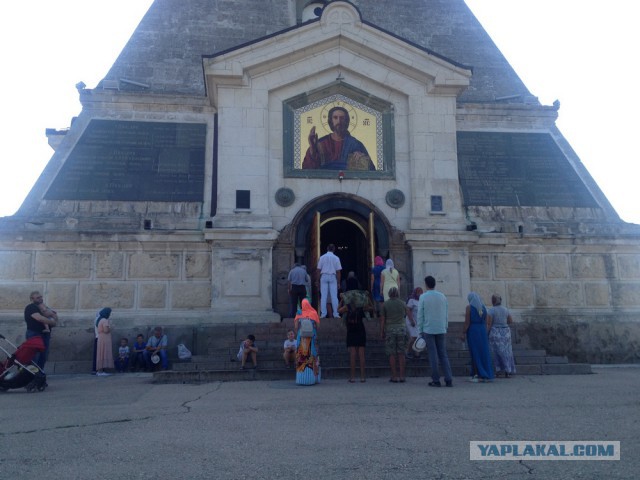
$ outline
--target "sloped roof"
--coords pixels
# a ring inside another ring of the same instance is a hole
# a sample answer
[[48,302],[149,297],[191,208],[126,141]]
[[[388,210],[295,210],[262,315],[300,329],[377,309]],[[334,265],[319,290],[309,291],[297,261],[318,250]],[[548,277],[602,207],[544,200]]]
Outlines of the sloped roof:
[[[155,0],[105,78],[115,80],[123,78],[150,86],[143,91],[154,93],[205,95],[202,56],[210,56],[269,35],[291,28],[289,0]],[[470,86],[460,97],[460,102],[491,102],[497,97],[529,94],[527,89],[466,5],[463,0],[394,0],[393,15],[389,15],[389,4],[387,0],[354,1],[364,21],[390,33],[460,64],[471,66],[474,72]],[[135,84],[124,84],[122,88],[140,90]]]

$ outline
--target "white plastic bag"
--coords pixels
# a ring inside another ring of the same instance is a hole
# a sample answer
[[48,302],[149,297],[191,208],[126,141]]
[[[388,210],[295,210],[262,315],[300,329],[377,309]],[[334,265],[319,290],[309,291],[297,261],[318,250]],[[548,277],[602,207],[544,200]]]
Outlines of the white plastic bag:
[[186,360],[191,359],[192,355],[189,349],[183,344],[179,344],[177,347],[178,351],[178,356],[180,360]]

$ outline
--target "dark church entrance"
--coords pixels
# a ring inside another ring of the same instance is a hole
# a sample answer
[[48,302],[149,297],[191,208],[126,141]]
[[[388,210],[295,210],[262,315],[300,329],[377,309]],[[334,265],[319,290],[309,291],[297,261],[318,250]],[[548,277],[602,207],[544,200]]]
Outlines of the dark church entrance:
[[392,254],[397,265],[409,265],[407,248],[402,235],[392,237],[388,222],[376,207],[360,198],[350,194],[332,194],[317,199],[304,207],[288,227],[284,229],[275,244],[273,249],[274,291],[274,307],[283,317],[288,315],[289,304],[287,275],[295,261],[305,265],[312,278],[312,300],[314,307],[319,308],[319,290],[316,286],[316,268],[319,256],[325,253],[329,244],[334,244],[336,248],[335,253],[341,260],[342,268],[342,279],[346,279],[350,271],[354,272],[362,289],[370,290],[370,269],[377,254],[386,259]]
[[359,282],[361,289],[369,289],[368,266],[369,262],[368,259],[370,255],[367,243],[367,232],[358,222],[351,218],[343,216],[328,216],[328,218],[321,223],[321,237],[320,254],[326,252],[327,246],[332,243],[336,246],[335,253],[340,259],[342,267],[341,277],[344,285],[349,272],[354,272]]

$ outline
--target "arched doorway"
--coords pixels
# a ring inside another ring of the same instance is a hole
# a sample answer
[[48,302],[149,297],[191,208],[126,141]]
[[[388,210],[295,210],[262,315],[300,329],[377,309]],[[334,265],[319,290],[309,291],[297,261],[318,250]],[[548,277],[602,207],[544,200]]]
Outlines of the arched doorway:
[[359,281],[361,288],[365,289],[369,288],[368,281],[368,260],[370,256],[366,230],[360,222],[350,216],[337,214],[339,215],[329,215],[321,223],[321,232],[320,236],[321,240],[320,249],[321,254],[325,252],[329,244],[334,244],[336,248],[335,253],[341,260],[342,269],[342,279],[345,280],[349,272],[353,271]]
[[[411,271],[410,254],[402,233],[392,229],[385,216],[371,203],[357,196],[348,194],[330,194],[316,199],[303,207],[292,221],[281,233],[273,248],[273,288],[274,309],[284,317],[287,313],[289,306],[287,287],[287,275],[294,263],[298,262],[307,266],[307,270],[313,278],[319,256],[326,252],[327,245],[332,242],[336,247],[336,254],[340,257],[343,268],[342,274],[345,279],[349,271],[354,271],[363,289],[369,289],[369,273],[374,257],[379,255],[386,259],[391,255],[404,278],[412,278]],[[318,305],[319,293],[314,285],[312,299],[316,308]]]

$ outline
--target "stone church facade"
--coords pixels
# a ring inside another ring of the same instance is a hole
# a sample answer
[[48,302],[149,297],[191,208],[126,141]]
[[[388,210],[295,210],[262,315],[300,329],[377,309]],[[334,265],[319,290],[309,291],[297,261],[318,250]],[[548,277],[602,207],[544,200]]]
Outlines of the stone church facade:
[[[82,110],[68,130],[47,132],[55,153],[17,214],[0,220],[0,326],[18,342],[23,333],[22,313],[31,290],[41,290],[63,319],[53,338],[67,359],[86,357],[92,335],[91,320],[99,307],[113,307],[116,326],[130,333],[161,323],[180,335],[210,324],[278,321],[288,310],[286,275],[295,261],[303,262],[311,272],[328,243],[335,243],[345,271],[354,271],[365,285],[374,255],[392,258],[401,274],[404,297],[430,273],[450,300],[450,321],[462,321],[468,292],[474,290],[488,303],[492,293],[500,293],[516,319],[521,341],[582,362],[634,362],[640,350],[640,227],[622,222],[555,125],[559,107],[540,105],[499,52],[462,0],[397,2],[390,16],[382,0],[315,2],[288,0],[256,1],[156,0],[104,79],[94,88],[79,91]],[[327,112],[338,105],[348,113],[352,135],[365,146],[372,167],[366,168],[352,155],[342,164],[305,167],[311,127],[322,136],[331,133]]]

